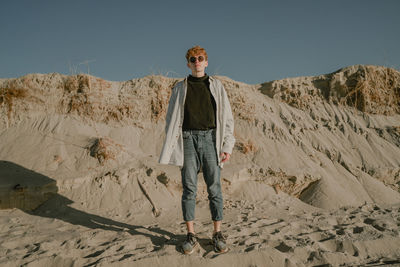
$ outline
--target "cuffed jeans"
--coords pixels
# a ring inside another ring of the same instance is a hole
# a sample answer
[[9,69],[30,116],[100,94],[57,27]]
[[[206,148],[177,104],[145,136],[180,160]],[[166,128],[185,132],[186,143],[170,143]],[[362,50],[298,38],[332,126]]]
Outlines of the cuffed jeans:
[[223,202],[220,179],[220,168],[218,165],[218,160],[215,143],[215,130],[189,130],[183,132],[184,156],[184,162],[183,167],[181,170],[183,190],[182,199],[182,208],[184,221],[193,221],[195,217],[195,210],[197,187],[197,178],[201,168],[202,169],[207,188],[209,203],[212,219],[214,221],[221,221],[223,218]]

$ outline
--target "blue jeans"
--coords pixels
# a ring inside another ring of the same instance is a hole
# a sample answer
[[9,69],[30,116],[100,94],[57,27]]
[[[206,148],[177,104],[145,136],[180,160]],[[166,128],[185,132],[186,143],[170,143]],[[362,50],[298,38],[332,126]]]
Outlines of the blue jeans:
[[182,199],[182,208],[184,221],[193,221],[195,217],[195,210],[197,187],[197,178],[201,168],[202,169],[207,188],[209,203],[212,219],[214,221],[221,221],[223,218],[223,202],[220,179],[220,168],[218,165],[218,160],[215,143],[215,130],[191,130],[187,131],[183,131],[184,157],[184,162],[183,167],[181,170],[183,190]]

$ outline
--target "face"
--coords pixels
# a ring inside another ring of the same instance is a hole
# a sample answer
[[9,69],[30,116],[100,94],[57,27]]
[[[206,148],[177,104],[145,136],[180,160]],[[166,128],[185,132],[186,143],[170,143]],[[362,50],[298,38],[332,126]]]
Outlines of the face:
[[196,55],[189,58],[189,63],[188,61],[187,65],[192,71],[192,73],[203,73],[208,65],[208,61],[206,60],[204,55],[200,54]]

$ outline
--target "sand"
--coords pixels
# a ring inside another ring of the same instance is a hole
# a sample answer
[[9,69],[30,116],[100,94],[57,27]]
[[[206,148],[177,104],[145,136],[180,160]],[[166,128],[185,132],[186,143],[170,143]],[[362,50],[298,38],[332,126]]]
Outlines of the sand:
[[0,266],[7,266],[290,266],[363,266],[400,265],[400,193],[400,129],[399,100],[400,72],[382,67],[357,65],[319,76],[290,78],[253,85],[237,82],[225,77],[219,77],[225,85],[234,112],[236,145],[230,162],[225,165],[221,175],[224,195],[224,212],[223,231],[228,237],[229,252],[221,255],[214,252],[210,243],[212,229],[205,185],[200,177],[195,227],[201,245],[191,256],[180,254],[180,245],[187,234],[182,219],[180,203],[181,189],[179,168],[157,164],[164,135],[164,120],[171,87],[180,79],[152,76],[121,82],[106,81],[90,75],[30,74],[16,79],[0,79]]

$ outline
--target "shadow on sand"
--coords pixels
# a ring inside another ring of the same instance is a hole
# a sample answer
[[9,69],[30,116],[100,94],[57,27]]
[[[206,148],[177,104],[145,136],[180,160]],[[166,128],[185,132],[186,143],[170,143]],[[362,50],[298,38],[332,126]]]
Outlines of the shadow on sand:
[[[120,222],[114,220],[75,209],[69,206],[73,201],[59,194],[55,180],[36,172],[32,171],[14,163],[7,161],[0,161],[0,200],[3,205],[2,208],[18,208],[31,215],[58,219],[71,224],[83,226],[92,229],[99,229],[118,232],[125,231],[134,236],[142,235],[150,239],[154,247],[153,251],[157,251],[167,244],[174,245],[177,251],[180,251],[180,243],[184,237],[183,235],[176,235],[157,227],[146,227],[138,225],[133,225]],[[18,201],[5,201],[11,197],[17,196]],[[34,205],[29,205],[33,202],[37,203]]]

